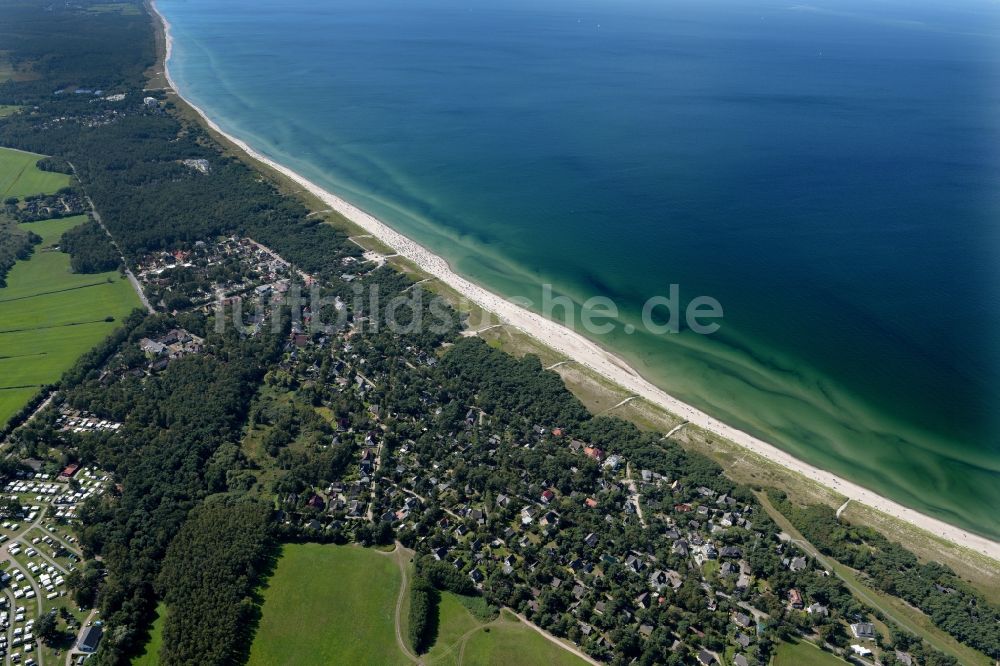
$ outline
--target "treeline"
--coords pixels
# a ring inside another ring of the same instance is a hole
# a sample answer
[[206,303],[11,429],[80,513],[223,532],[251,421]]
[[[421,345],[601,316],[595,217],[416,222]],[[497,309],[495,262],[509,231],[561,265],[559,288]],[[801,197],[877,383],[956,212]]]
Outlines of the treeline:
[[564,427],[580,424],[591,417],[580,401],[567,390],[560,376],[552,371],[545,371],[537,357],[532,355],[517,358],[492,348],[480,338],[462,338],[452,347],[442,360],[442,370],[450,380],[449,387],[455,394],[468,397],[468,401],[459,404],[477,404],[489,414],[506,422],[525,420],[533,424],[558,424]]
[[474,595],[478,593],[471,579],[449,563],[437,560],[432,555],[424,555],[417,558],[415,562],[416,570],[419,577],[425,580],[438,590],[449,591],[461,595]]
[[409,640],[416,654],[423,654],[432,645],[437,633],[439,603],[440,595],[436,589],[425,579],[418,575],[411,581],[410,598],[409,625]]
[[117,251],[101,226],[95,220],[90,220],[84,223],[66,231],[61,238],[60,245],[62,251],[70,254],[71,268],[75,273],[100,273],[115,270],[121,267],[121,260]]
[[[453,395],[451,416],[457,421],[465,417],[465,409],[459,406],[475,404],[480,407],[496,422],[526,431],[534,425],[559,426],[570,437],[599,445],[606,454],[618,454],[630,460],[635,466],[657,472],[671,479],[682,479],[687,486],[705,486],[721,494],[729,494],[742,501],[756,503],[748,488],[736,485],[724,475],[721,466],[705,456],[684,450],[676,444],[662,440],[662,435],[641,431],[633,424],[617,418],[593,417],[565,385],[558,373],[544,370],[537,356],[529,355],[519,359],[491,347],[479,337],[461,338],[451,346],[440,363],[444,383]],[[565,466],[553,465],[549,475],[553,480],[567,474],[566,469],[579,463],[575,462]],[[543,459],[538,465],[549,464]]]
[[[105,90],[125,84],[141,88],[144,81],[144,71],[155,62],[155,46],[149,24],[148,16],[144,13],[88,11],[88,3],[56,4],[38,1],[3,3],[0,25],[0,41],[13,68],[29,70],[33,75],[32,80],[16,82],[12,80],[0,84],[0,91],[5,90],[13,99],[33,100],[40,96],[52,96],[54,91],[77,86]],[[66,94],[86,104],[92,96]],[[134,1],[133,6],[141,7],[140,3]]]
[[411,584],[409,624],[409,638],[415,652],[421,654],[427,651],[433,644],[437,636],[439,620],[440,592],[447,591],[466,597],[479,596],[479,592],[469,577],[447,562],[436,560],[432,555],[424,555],[416,558],[414,562],[416,573]]
[[[105,621],[116,630],[104,639],[97,659],[99,664],[123,664],[136,648],[155,604],[154,584],[168,546],[191,511],[212,491],[208,474],[213,459],[228,444],[238,442],[247,409],[266,366],[275,359],[282,346],[277,338],[263,337],[255,340],[211,339],[210,353],[176,360],[164,372],[143,381],[134,378],[105,388],[95,379],[70,392],[66,398],[74,407],[124,419],[124,427],[113,437],[83,439],[79,444],[80,458],[113,471],[121,483],[121,495],[87,503],[81,509],[81,542],[87,551],[101,555],[109,571],[100,593],[100,607]],[[218,542],[237,539],[237,529]],[[208,624],[224,618],[202,617]]]
[[13,221],[0,216],[0,288],[6,287],[6,277],[9,271],[17,261],[29,258],[33,251],[33,246],[41,241],[40,237],[32,232],[21,228]]
[[1000,610],[963,582],[947,567],[936,562],[921,564],[913,553],[868,527],[851,525],[841,522],[833,509],[824,505],[799,506],[792,503],[783,492],[773,490],[768,493],[772,502],[793,524],[799,531],[823,553],[861,572],[869,584],[880,590],[903,599],[926,613],[937,626],[958,640],[989,655],[1000,654]]
[[63,174],[72,175],[72,167],[65,159],[57,157],[43,157],[36,162],[36,167],[41,171],[61,173]]
[[159,656],[160,666],[190,664],[219,665],[245,662],[259,614],[259,603],[254,594],[262,574],[270,569],[276,555],[271,523],[272,507],[256,499],[217,496],[192,511],[167,550],[156,588],[169,609],[163,631],[163,644]]

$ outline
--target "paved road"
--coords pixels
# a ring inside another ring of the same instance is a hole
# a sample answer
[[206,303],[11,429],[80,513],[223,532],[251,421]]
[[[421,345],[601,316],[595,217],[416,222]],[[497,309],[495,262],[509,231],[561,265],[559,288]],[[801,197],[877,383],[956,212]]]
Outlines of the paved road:
[[129,268],[124,255],[120,247],[104,223],[92,200],[84,187],[78,176],[76,168],[73,164],[68,162],[78,182],[95,220],[101,227],[107,235],[111,243],[118,253],[123,265],[126,266],[126,275],[141,301],[144,306],[150,314],[154,313],[154,310],[146,297],[137,279]]

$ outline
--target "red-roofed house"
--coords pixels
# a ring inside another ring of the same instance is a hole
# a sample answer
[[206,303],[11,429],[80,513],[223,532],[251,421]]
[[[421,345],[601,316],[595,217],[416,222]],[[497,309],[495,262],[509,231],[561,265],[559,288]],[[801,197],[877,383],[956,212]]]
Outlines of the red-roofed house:
[[58,478],[62,480],[67,480],[73,477],[78,471],[80,466],[76,463],[68,464],[60,474]]

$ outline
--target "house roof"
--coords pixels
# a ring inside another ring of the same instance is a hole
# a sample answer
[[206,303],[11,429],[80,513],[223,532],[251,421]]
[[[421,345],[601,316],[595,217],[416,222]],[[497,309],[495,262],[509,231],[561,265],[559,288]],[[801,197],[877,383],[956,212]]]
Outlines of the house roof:
[[79,649],[83,651],[92,652],[96,650],[103,634],[103,629],[97,624],[86,629],[78,645]]

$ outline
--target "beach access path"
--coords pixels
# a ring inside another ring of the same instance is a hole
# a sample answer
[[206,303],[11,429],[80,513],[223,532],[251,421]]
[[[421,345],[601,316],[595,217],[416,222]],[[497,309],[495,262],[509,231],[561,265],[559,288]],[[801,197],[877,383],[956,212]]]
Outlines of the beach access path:
[[[199,107],[185,100],[206,124],[254,159],[302,186],[329,207],[415,265],[422,271],[446,284],[474,304],[496,316],[500,322],[520,330],[554,350],[618,385],[626,391],[674,414],[693,425],[728,440],[857,502],[909,523],[931,534],[1000,561],[1000,543],[902,505],[871,490],[800,460],[773,445],[727,424],[670,395],[647,380],[621,359],[579,333],[511,302],[454,272],[444,259],[371,215],[292,170],[263,155],[244,141],[226,132]],[[169,62],[172,46],[169,22],[160,15],[166,38],[165,76],[175,94],[179,94],[169,71]]]

